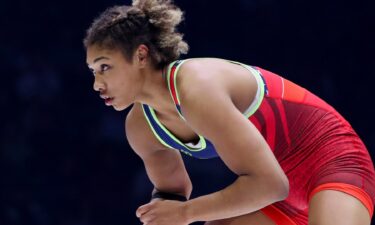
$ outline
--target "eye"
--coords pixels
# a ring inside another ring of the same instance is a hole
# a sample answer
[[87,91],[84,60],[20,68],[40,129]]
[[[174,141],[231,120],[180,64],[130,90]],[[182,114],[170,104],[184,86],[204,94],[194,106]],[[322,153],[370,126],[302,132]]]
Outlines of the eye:
[[101,64],[100,67],[100,72],[104,72],[108,70],[110,68],[109,65],[105,64]]

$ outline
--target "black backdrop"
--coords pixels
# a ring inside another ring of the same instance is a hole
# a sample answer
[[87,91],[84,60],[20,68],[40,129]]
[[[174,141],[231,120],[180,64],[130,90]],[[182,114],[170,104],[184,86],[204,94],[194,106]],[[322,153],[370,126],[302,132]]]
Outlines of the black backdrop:
[[[94,18],[107,7],[117,4],[129,4],[130,1],[111,0],[81,1],[36,1],[15,0],[0,2],[0,53],[1,77],[0,100],[1,109],[0,130],[0,224],[45,225],[95,225],[140,224],[135,217],[135,209],[148,200],[151,187],[140,160],[131,150],[125,138],[123,124],[127,111],[117,112],[105,106],[92,89],[93,78],[86,66],[82,40],[86,29]],[[375,154],[374,114],[372,85],[375,69],[374,45],[375,9],[371,1],[349,1],[333,0],[329,1],[223,0],[175,0],[186,13],[186,19],[179,28],[192,48],[186,57],[217,57],[235,60],[269,69],[307,88],[322,97],[348,119],[365,142],[371,154]],[[184,158],[194,184],[193,197],[217,190],[233,181],[234,177],[219,160],[198,160]]]

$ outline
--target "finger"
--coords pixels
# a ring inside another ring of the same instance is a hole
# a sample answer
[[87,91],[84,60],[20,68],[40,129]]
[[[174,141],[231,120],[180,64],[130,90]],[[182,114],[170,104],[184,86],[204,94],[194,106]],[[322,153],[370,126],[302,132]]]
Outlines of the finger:
[[154,218],[153,214],[152,216],[151,213],[146,213],[142,215],[141,214],[140,218],[139,218],[142,223],[147,225],[151,223]]
[[150,203],[143,205],[138,208],[136,212],[136,215],[139,219],[141,216],[142,215],[151,209],[152,205],[153,204]]

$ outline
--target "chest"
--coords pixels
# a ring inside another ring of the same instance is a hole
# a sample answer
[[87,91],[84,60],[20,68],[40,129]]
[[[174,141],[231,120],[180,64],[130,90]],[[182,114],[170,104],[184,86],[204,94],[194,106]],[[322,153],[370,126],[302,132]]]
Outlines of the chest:
[[177,117],[169,116],[165,117],[158,115],[163,119],[159,119],[154,110],[150,107],[146,105],[143,105],[144,114],[153,132],[156,137],[161,143],[167,147],[178,150],[183,153],[190,156],[198,158],[208,158],[217,157],[216,151],[212,143],[208,140],[207,140],[202,136],[197,135],[185,122],[178,114]]
[[156,113],[156,115],[160,123],[170,132],[183,143],[190,143],[190,142],[194,143],[198,142],[199,138],[199,137],[187,123],[187,122],[180,117],[177,113],[170,113],[167,115],[160,114]]

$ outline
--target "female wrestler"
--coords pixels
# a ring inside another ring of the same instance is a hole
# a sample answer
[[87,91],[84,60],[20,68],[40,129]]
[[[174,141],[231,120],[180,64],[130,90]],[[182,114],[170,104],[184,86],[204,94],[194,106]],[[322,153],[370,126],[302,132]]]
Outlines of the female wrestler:
[[[329,105],[305,89],[275,74],[260,68],[226,60],[210,58],[177,60],[181,53],[186,53],[189,48],[175,28],[181,20],[182,12],[169,0],[134,0],[133,6],[117,6],[108,9],[99,16],[88,30],[84,42],[87,52],[87,62],[95,77],[94,88],[107,105],[117,110],[122,110],[134,104],[126,120],[126,135],[131,146],[142,159],[149,177],[154,185],[153,200],[137,209],[136,214],[144,225],[184,225],[197,221],[207,221],[206,225],[299,224],[330,225],[334,224],[369,225],[373,211],[373,202],[375,198],[374,168],[366,148],[346,120]],[[220,157],[230,169],[238,175],[238,179],[223,190],[187,201],[193,188],[179,151],[197,158]]]

